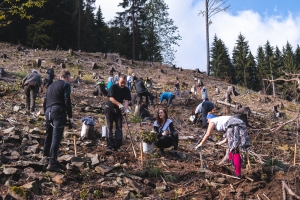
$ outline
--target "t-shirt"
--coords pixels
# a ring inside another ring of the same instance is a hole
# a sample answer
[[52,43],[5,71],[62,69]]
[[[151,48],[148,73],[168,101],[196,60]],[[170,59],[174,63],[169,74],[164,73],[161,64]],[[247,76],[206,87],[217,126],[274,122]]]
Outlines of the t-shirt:
[[132,82],[132,76],[127,75],[129,76],[127,76],[127,81]]
[[209,121],[212,122],[215,124],[215,129],[218,131],[223,131],[227,130],[225,128],[226,121],[227,122],[231,116],[222,116],[214,118],[213,118]]
[[[118,84],[113,84],[108,91],[107,97],[113,97],[114,99],[120,103],[123,103],[123,100],[126,100],[131,101],[131,96],[130,91],[128,87],[121,88]],[[118,108],[118,106],[114,104],[108,99],[107,104],[109,107],[114,108]]]

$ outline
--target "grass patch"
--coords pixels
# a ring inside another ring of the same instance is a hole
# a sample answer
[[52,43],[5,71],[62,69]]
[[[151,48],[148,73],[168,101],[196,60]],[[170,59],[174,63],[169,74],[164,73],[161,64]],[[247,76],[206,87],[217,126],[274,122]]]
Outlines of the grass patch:
[[23,69],[19,69],[18,71],[12,73],[15,75],[15,76],[22,79],[26,77],[28,73],[26,73],[28,72]]
[[27,195],[27,194],[24,187],[20,186],[21,187],[16,186],[12,186],[11,188],[12,192],[21,197],[26,197]]
[[94,80],[92,75],[84,75],[82,78],[83,81],[87,84],[95,84],[95,80]]
[[142,122],[142,118],[138,115],[134,116],[134,115],[130,118],[130,122],[134,123],[138,123]]

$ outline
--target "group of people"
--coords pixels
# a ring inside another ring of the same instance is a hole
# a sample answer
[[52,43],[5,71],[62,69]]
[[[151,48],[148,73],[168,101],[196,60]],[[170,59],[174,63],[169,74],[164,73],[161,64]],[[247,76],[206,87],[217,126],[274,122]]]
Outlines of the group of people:
[[[71,73],[65,69],[60,72],[58,81],[53,82],[54,74],[50,69],[47,85],[47,90],[43,106],[46,118],[46,136],[44,144],[44,160],[48,160],[47,170],[52,171],[61,172],[64,168],[57,160],[58,151],[64,130],[65,125],[69,122],[69,128],[72,128],[74,122],[72,112],[71,95],[71,85],[70,87]],[[129,101],[131,101],[131,92],[130,87],[127,87],[131,80],[135,80],[134,84],[137,92],[141,97],[146,96],[146,103],[153,104],[153,96],[144,85],[148,83],[147,88],[152,86],[147,77],[145,84],[141,78],[132,77],[128,79],[128,76],[119,73],[117,83],[115,82],[110,86],[107,92],[107,100],[104,111],[107,129],[106,142],[106,153],[109,154],[115,151],[121,151],[123,134],[122,130],[123,116],[129,113]],[[234,116],[221,116],[217,117],[211,113],[214,109],[214,104],[210,102],[206,91],[203,100],[195,110],[195,117],[192,124],[197,125],[199,115],[202,115],[202,127],[208,129],[200,144],[195,147],[196,149],[200,148],[212,133],[213,129],[225,132],[224,137],[228,143],[228,147],[230,151],[229,159],[233,162],[236,176],[241,176],[241,160],[240,151],[247,150],[250,144],[247,132],[246,122]],[[152,126],[157,135],[157,140],[156,145],[163,154],[165,148],[173,147],[174,151],[178,150],[178,134],[175,130],[172,120],[168,116],[168,111],[164,108],[159,108],[156,114],[156,119]],[[39,87],[43,88],[41,77],[35,69],[30,74],[23,79],[24,90],[26,95],[32,97],[32,101],[26,97],[26,105],[28,110],[34,111],[35,105],[35,98],[38,91]],[[163,92],[160,97],[160,104],[165,98],[170,106],[175,96],[172,92]],[[115,122],[115,132],[113,132],[113,125]],[[68,120],[65,119],[68,115]]]

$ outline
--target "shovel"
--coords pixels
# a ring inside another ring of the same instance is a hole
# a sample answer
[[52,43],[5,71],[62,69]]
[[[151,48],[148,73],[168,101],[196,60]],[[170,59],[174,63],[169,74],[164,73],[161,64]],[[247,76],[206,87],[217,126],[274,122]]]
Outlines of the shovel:
[[206,170],[206,166],[203,160],[202,153],[201,154],[202,148],[201,146],[199,149],[200,159],[201,165],[200,166],[201,168],[205,168]]

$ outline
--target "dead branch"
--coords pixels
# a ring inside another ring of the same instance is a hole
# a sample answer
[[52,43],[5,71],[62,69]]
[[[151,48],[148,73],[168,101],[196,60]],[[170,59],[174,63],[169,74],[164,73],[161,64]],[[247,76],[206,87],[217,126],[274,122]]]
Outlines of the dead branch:
[[[233,107],[234,107],[235,109],[236,105],[228,103],[223,101],[217,100],[217,103],[223,104],[228,106]],[[261,113],[251,110],[252,113],[255,114],[262,116],[267,116],[265,114]]]
[[296,120],[299,116],[299,113],[296,117],[282,124],[276,128],[274,128],[270,130],[272,134],[273,133],[274,133],[282,128],[287,124]]
[[263,192],[263,195],[267,200],[271,200],[266,196]]
[[[292,196],[297,199],[300,199],[300,196],[296,195],[287,185],[284,180],[283,182],[282,180],[282,187],[283,191],[286,190],[288,194]],[[283,192],[283,195],[286,195],[286,192]],[[286,199],[286,196],[283,196],[283,199]]]

